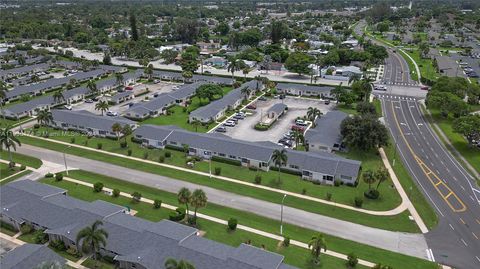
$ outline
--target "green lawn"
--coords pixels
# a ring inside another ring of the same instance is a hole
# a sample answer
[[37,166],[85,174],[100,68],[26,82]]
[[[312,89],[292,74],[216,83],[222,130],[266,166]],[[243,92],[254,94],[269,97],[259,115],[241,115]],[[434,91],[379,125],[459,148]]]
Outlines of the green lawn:
[[421,74],[421,76],[430,80],[434,81],[440,76],[437,72],[436,68],[433,65],[433,61],[429,58],[426,59],[421,57],[421,53],[417,50],[410,50],[406,52],[415,60],[415,61],[419,67]]
[[[434,263],[365,245],[336,237],[326,235],[329,249],[344,253],[355,252],[360,258],[378,263],[388,264],[396,268],[402,268],[406,265],[410,268],[436,268]],[[94,193],[91,188],[64,181],[58,182],[51,179],[43,179],[42,182],[57,186],[68,190],[70,196],[89,201],[100,199],[118,204],[123,206],[127,205],[138,212],[136,215],[156,222],[168,216],[168,210],[164,208],[160,209],[153,209],[152,204],[132,203],[130,199],[123,197],[113,198],[102,193]],[[83,171],[71,171],[69,176],[89,183],[102,182],[109,188],[118,188],[123,191],[129,193],[137,191],[144,197],[152,199],[160,199],[165,203],[178,206],[178,201],[175,194],[161,190]],[[273,233],[278,234],[279,221],[216,204],[208,203],[207,207],[199,210],[199,212],[223,219],[234,217],[243,225]],[[225,233],[225,226],[210,222],[200,220],[200,229],[207,231],[206,237],[235,246],[249,239],[256,245],[265,244],[268,250],[276,251],[276,241],[271,240],[238,230],[233,233]],[[315,231],[288,224],[284,224],[285,234],[296,240],[307,242]],[[290,264],[304,267],[297,263],[304,261],[305,250],[298,248],[298,252],[304,257],[294,263],[294,257],[302,257],[287,253],[279,252],[287,256],[286,261]],[[336,263],[338,267],[326,267],[329,268],[344,268],[342,263]],[[268,241],[272,241],[272,248],[267,243]]]
[[[42,161],[39,159],[25,155],[19,153],[13,152],[11,152],[13,162],[17,163],[18,164],[23,164],[29,167],[38,168],[42,165]],[[5,150],[1,151],[0,152],[0,159],[7,160],[9,160],[9,153]]]
[[16,174],[5,180],[0,181],[0,186],[8,183],[13,181],[26,175],[31,173],[31,171],[29,170],[25,170]]
[[115,265],[102,260],[98,261],[96,261],[90,258],[88,258],[81,264],[84,266],[88,268],[103,269],[114,269],[115,267]]
[[15,230],[14,227],[9,224],[2,221],[0,221],[0,232],[6,234],[10,236],[13,236],[19,232]]
[[408,65],[410,72],[410,76],[412,80],[418,81],[419,77],[416,71],[416,70],[415,66],[413,62],[407,55],[407,54],[399,50],[398,49],[398,53],[404,58]]
[[8,164],[2,163],[0,163],[0,179],[2,179],[10,176],[20,171],[19,167],[15,167],[12,169],[9,168]]
[[34,232],[30,232],[32,233],[24,234],[21,235],[17,238],[20,240],[28,243],[35,244],[36,244],[35,239],[35,234]]

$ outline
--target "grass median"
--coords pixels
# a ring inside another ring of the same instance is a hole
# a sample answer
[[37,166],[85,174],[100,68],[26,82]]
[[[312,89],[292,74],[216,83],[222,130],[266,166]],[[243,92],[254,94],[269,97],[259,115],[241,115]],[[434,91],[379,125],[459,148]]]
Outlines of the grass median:
[[[387,264],[396,268],[401,268],[406,267],[414,269],[427,268],[436,268],[436,264],[420,259],[388,251],[332,236],[326,235],[328,245],[328,249],[346,254],[353,252],[362,259],[377,263]],[[127,193],[140,192],[143,197],[151,199],[159,199],[163,202],[171,205],[178,206],[178,200],[176,194],[167,192],[162,190],[117,179],[84,171],[77,170],[69,172],[69,177],[93,184],[97,182],[101,182],[108,188],[116,188]],[[236,218],[240,224],[260,230],[276,234],[279,234],[279,221],[268,218],[248,212],[238,210],[212,203],[208,203],[206,207],[199,210],[198,212],[226,220],[232,217]],[[91,189],[65,181],[57,182],[52,179],[43,179],[44,182],[50,184],[69,190],[69,195],[82,199],[90,201],[101,199],[119,204],[125,206],[131,204],[131,199],[119,197],[115,198],[102,194],[94,193]],[[284,224],[284,233],[291,238],[303,242],[307,242],[316,231],[289,224]],[[137,216],[153,220],[158,220],[167,217],[168,213],[153,209],[151,205],[133,204],[132,208],[138,211]],[[225,236],[224,229],[224,225],[218,234],[207,233],[207,237],[219,241]],[[224,242],[235,246],[244,241],[232,241]],[[344,268],[342,267],[331,267],[334,268]],[[121,198],[126,200],[116,200]]]
[[[12,156],[12,160],[17,164],[21,164],[25,165],[29,167],[35,168],[37,169],[41,167],[42,163],[40,159],[22,154],[14,152],[11,152]],[[8,151],[4,150],[0,152],[0,159],[7,160],[8,162],[9,158],[10,160]]]
[[[21,138],[22,142],[35,146],[49,149],[61,152],[65,151],[66,153],[112,164],[127,168],[139,170],[150,173],[164,176],[194,183],[237,194],[271,202],[278,203],[282,200],[283,194],[266,190],[221,180],[213,180],[207,176],[198,175],[185,171],[164,167],[160,169],[158,165],[113,156],[107,154],[74,147],[66,148],[64,145],[31,137],[23,136]],[[395,216],[376,216],[328,205],[290,196],[286,201],[284,205],[323,215],[368,226],[387,230],[409,232],[420,232],[415,223],[409,220],[407,210]],[[352,201],[355,197],[351,197]]]

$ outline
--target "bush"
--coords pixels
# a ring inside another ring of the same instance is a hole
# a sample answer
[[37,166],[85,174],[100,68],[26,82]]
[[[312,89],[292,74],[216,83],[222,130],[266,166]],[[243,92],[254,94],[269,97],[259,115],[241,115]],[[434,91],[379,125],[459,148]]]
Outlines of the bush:
[[158,199],[155,199],[153,205],[154,208],[156,209],[161,208],[162,201]]
[[211,159],[213,161],[224,163],[237,166],[241,166],[241,162],[238,160],[233,160],[217,156],[212,156]]
[[160,163],[164,163],[165,159],[165,156],[159,156],[159,161]]
[[67,253],[73,256],[79,256],[79,255],[78,251],[73,247],[71,246],[70,245],[66,251]]
[[73,137],[70,139],[70,143],[74,144],[75,142],[75,137]]
[[9,161],[8,167],[11,169],[15,167],[16,165],[16,163],[12,161],[10,163]]
[[133,202],[139,202],[142,196],[141,193],[137,192],[135,192],[131,195],[132,197]]
[[55,174],[55,177],[56,181],[62,181],[63,179],[63,174],[59,173]]
[[37,244],[45,244],[48,240],[48,235],[43,232],[45,231],[41,230],[36,230],[34,233],[34,242]]
[[49,245],[54,249],[58,251],[65,251],[66,249],[64,242],[60,240],[54,240],[52,241],[51,241]]
[[176,222],[181,221],[185,218],[186,213],[186,209],[182,207],[178,207],[175,211],[170,213],[169,216],[169,220],[174,221]]
[[328,192],[326,194],[326,199],[329,201],[331,201],[332,197],[332,193]]
[[[302,172],[300,171],[295,171],[284,168],[280,168],[280,172],[293,175],[298,176],[302,176]],[[271,167],[270,170],[273,171],[277,171],[279,170],[278,167]]]
[[261,184],[262,179],[261,175],[256,175],[254,180],[255,184]]
[[121,149],[122,148],[126,148],[128,145],[128,143],[124,141],[121,141],[120,144]]
[[39,129],[40,127],[41,126],[37,123],[35,124],[34,125],[34,129]]
[[334,186],[339,187],[341,185],[341,181],[337,179],[337,180],[334,181]]
[[249,166],[249,170],[252,171],[256,171],[254,172],[258,171],[258,168],[254,166]]
[[44,176],[47,178],[51,178],[55,175],[54,174],[49,172],[50,173],[48,173]]
[[221,173],[221,167],[215,167],[214,170],[214,174],[216,175],[220,175]]
[[103,146],[103,144],[101,143],[97,143],[97,149],[101,150]]
[[171,152],[169,151],[165,151],[164,155],[166,159],[167,158],[170,158],[171,156]]
[[103,190],[104,184],[100,182],[98,182],[94,184],[93,189],[94,187],[94,192],[101,192]]
[[88,146],[88,140],[85,140],[84,142],[84,146]]
[[119,197],[120,193],[120,190],[118,189],[113,189],[112,194],[113,197]]
[[355,197],[354,203],[355,207],[361,208],[363,203],[363,199],[360,197]]
[[129,156],[133,155],[132,154],[132,150],[130,149],[128,149],[127,154]]
[[306,195],[307,191],[307,189],[305,188],[302,189],[302,194],[305,195]]
[[21,164],[23,165],[20,166],[20,170],[23,170],[21,171],[26,170],[26,165]]
[[149,153],[148,152],[144,152],[143,155],[143,159],[148,159]]
[[267,131],[270,127],[270,125],[266,125],[259,123],[257,123],[254,127],[255,130],[262,131]]
[[357,263],[358,265],[358,260],[357,256],[353,253],[349,253],[351,254],[348,254],[347,261],[347,265],[352,268],[356,267]]
[[28,224],[25,224],[20,227],[20,232],[23,234],[28,234],[32,232],[33,230],[33,229],[32,225]]
[[282,244],[284,247],[288,247],[290,244],[290,238],[287,236],[285,236]]
[[228,228],[233,231],[234,229],[235,231],[238,223],[237,219],[233,218],[230,218],[228,221]]
[[378,198],[380,194],[379,194],[378,190],[374,189],[369,189],[371,190],[368,190],[364,192],[364,196],[369,199],[372,199],[373,200]]

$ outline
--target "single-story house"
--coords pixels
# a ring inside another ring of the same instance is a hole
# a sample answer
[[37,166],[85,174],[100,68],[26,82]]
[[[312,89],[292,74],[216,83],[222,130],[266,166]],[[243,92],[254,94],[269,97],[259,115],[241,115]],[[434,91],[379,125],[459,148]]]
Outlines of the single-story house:
[[328,86],[315,86],[302,84],[288,83],[278,83],[276,86],[277,90],[281,93],[299,96],[314,96],[322,98],[330,98],[330,91],[335,88],[334,87]]
[[37,268],[43,264],[54,264],[62,266],[65,266],[67,262],[65,258],[56,253],[46,245],[30,244],[24,244],[2,254],[2,258],[0,260],[0,267],[3,269],[28,269]]
[[331,111],[316,119],[315,124],[316,124],[315,128],[309,128],[305,134],[305,141],[308,145],[310,151],[323,151],[328,152],[337,151],[342,149],[342,137],[340,133],[340,128],[341,122],[349,116],[341,111]]
[[42,71],[47,71],[50,67],[50,65],[46,63],[39,63],[41,64],[36,64],[24,66],[16,68],[4,70],[0,70],[0,79],[5,80],[15,77],[24,76],[29,74],[33,74]]
[[283,115],[288,109],[287,105],[286,105],[282,103],[277,103],[272,106],[267,110],[266,114],[262,120],[261,118],[261,123],[270,125]]
[[218,68],[222,68],[226,66],[228,62],[225,58],[221,57],[213,57],[209,58],[204,61],[204,65],[206,65],[213,66]]
[[242,102],[245,98],[245,94],[241,92],[243,88],[248,88],[251,90],[249,98],[253,95],[256,90],[263,90],[264,86],[260,81],[252,80],[243,84],[239,87],[231,91],[218,100],[216,100],[191,112],[189,116],[189,122],[198,121],[205,123],[215,121],[223,117],[227,110],[236,109]]
[[131,99],[133,99],[135,96],[133,92],[131,91],[127,91],[119,93],[118,93],[110,97],[108,101],[111,103],[115,104],[119,104]]
[[[156,148],[175,147],[183,149],[184,145],[188,145],[190,155],[194,155],[205,159],[209,159],[213,156],[239,162],[243,166],[252,167],[267,171],[274,165],[271,159],[273,151],[282,147],[272,143],[252,142],[234,139],[220,134],[209,134],[197,133],[184,130],[177,127],[167,126],[141,125],[134,133],[134,137],[137,141],[141,141],[143,145]],[[342,158],[329,153],[304,152],[287,149],[287,154],[288,158],[287,165],[282,168],[301,174],[303,179],[326,184],[333,184],[335,179],[340,180],[346,184],[355,184],[360,168],[360,162],[353,160]]]
[[19,180],[4,185],[0,190],[0,197],[1,201],[0,216],[1,220],[18,227],[23,224],[30,224],[36,229],[44,229],[50,241],[62,242],[68,248],[77,249],[76,238],[79,231],[98,220],[103,222],[102,228],[108,233],[106,245],[100,249],[100,255],[112,258],[117,262],[116,267],[122,269],[140,268],[145,269],[157,269],[165,263],[166,259],[187,260],[198,269],[227,268],[258,269],[296,269],[283,263],[284,257],[278,254],[248,245],[242,244],[238,247],[229,246],[198,236],[199,230],[189,226],[167,220],[153,222],[130,215],[127,208],[99,200],[89,202],[68,196],[64,190],[52,186],[29,180]]
[[89,135],[104,137],[110,137],[114,138],[118,135],[112,131],[112,127],[116,122],[123,126],[129,124],[133,130],[137,127],[135,122],[122,117],[112,117],[96,115],[87,111],[52,110],[53,121],[49,124],[53,127],[65,130],[72,130],[88,134]]

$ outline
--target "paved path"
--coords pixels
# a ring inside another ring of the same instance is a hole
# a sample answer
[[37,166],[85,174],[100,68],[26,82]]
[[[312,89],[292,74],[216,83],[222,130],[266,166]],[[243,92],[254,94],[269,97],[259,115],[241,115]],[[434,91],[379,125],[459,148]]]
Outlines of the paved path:
[[[259,215],[274,219],[279,219],[280,213],[280,205],[273,203],[227,192],[212,188],[141,171],[131,169],[102,162],[71,155],[66,155],[69,165],[76,168],[124,180],[156,188],[175,193],[184,186],[191,189],[202,188],[212,203],[224,205],[233,208],[249,212],[253,212]],[[292,224],[350,240],[404,254],[422,258],[427,258],[426,252],[427,246],[424,236],[420,234],[415,234],[389,231],[365,226],[312,213],[290,207],[284,207],[284,222]],[[43,160],[59,164],[63,163],[63,157],[61,153],[27,145],[17,148],[18,152],[39,158]]]
[[[242,230],[259,235],[276,240],[281,241],[285,239],[281,236],[266,232],[246,226],[242,225],[237,225],[238,229]],[[224,225],[228,225],[228,221],[197,212],[197,217],[204,219]],[[340,259],[347,260],[347,255],[342,254],[334,251],[326,250],[328,251],[322,250],[324,254],[335,257]],[[93,188],[93,184],[67,177],[64,177],[64,180],[72,182],[92,188]],[[308,244],[298,241],[294,240],[290,240],[291,244],[302,248],[309,249]],[[374,263],[359,259],[359,264],[370,267],[374,267]],[[178,207],[163,203],[162,202],[162,207],[172,210],[174,210]],[[146,198],[141,198],[141,202],[149,203],[150,204],[154,204],[153,200]],[[120,195],[128,198],[132,198],[131,194],[123,192],[120,192]],[[111,192],[114,190],[104,187],[103,190]]]
[[213,178],[247,186],[266,190],[299,198],[315,202],[321,203],[346,209],[377,216],[393,216],[399,214],[407,209],[407,204],[402,197],[402,202],[400,205],[393,209],[385,211],[379,211],[369,210],[330,201],[310,196],[283,190],[270,187],[227,177],[214,175],[212,174],[178,166],[152,161],[125,155],[92,148],[86,146],[78,145],[43,137],[31,136],[39,139],[59,144],[62,144],[68,147],[74,147],[95,152],[100,152],[109,155],[122,158],[126,160],[133,160],[159,166],[160,167],[165,167],[199,175],[206,176]]

